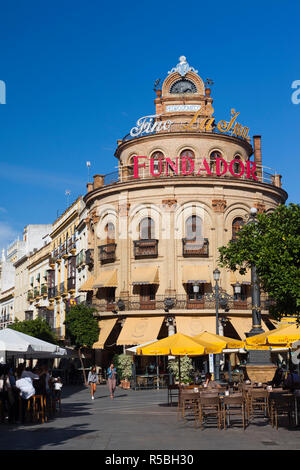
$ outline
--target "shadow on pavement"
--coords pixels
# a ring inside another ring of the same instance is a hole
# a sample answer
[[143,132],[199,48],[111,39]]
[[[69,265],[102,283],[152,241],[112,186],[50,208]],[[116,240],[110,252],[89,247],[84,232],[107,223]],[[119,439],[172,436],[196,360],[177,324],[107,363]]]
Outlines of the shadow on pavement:
[[40,449],[45,446],[54,448],[65,444],[67,441],[78,438],[91,433],[97,432],[97,430],[85,430],[84,427],[89,425],[87,422],[86,424],[76,425],[65,427],[61,429],[49,426],[40,428],[31,429],[27,426],[20,428],[6,428],[6,432],[1,436],[0,450],[22,450],[24,449],[29,450]]

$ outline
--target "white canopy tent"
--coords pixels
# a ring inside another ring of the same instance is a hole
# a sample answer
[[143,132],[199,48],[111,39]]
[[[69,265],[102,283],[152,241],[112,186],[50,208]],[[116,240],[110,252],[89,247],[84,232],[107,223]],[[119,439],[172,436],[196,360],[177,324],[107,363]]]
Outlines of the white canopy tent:
[[159,341],[156,339],[151,341],[129,348],[126,348],[126,353],[129,355],[136,355],[138,347],[139,348],[148,345],[157,341]]
[[0,331],[0,362],[5,363],[8,357],[23,357],[27,359],[52,358],[67,356],[67,351],[59,346],[36,338],[14,330],[10,328],[6,328]]

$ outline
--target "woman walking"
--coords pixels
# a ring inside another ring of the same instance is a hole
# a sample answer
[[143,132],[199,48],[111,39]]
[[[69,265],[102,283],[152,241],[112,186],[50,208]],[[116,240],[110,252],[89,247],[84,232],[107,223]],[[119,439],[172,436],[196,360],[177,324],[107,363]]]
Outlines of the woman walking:
[[94,399],[94,394],[96,391],[96,385],[98,381],[98,376],[96,372],[96,368],[97,367],[93,366],[88,375],[88,384],[90,384],[91,388],[91,397],[93,401]]
[[116,386],[116,380],[117,372],[115,367],[114,369],[114,365],[112,362],[107,370],[108,383],[110,394],[110,398],[113,399],[114,397],[114,393]]

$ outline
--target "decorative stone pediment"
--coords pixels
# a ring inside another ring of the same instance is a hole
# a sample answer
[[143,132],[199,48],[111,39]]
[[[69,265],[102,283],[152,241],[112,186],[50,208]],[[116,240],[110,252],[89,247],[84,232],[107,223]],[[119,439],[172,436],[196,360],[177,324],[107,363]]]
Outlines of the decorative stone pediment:
[[222,199],[215,199],[213,200],[212,201],[212,205],[213,209],[215,212],[224,213],[227,204],[226,200]]

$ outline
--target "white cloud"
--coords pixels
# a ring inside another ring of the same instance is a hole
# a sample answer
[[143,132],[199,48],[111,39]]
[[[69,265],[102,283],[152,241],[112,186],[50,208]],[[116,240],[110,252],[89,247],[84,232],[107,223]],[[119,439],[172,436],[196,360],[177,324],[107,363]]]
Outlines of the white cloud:
[[12,243],[18,236],[19,235],[17,231],[7,222],[0,221],[0,254],[2,254],[2,248],[6,249],[8,245]]

